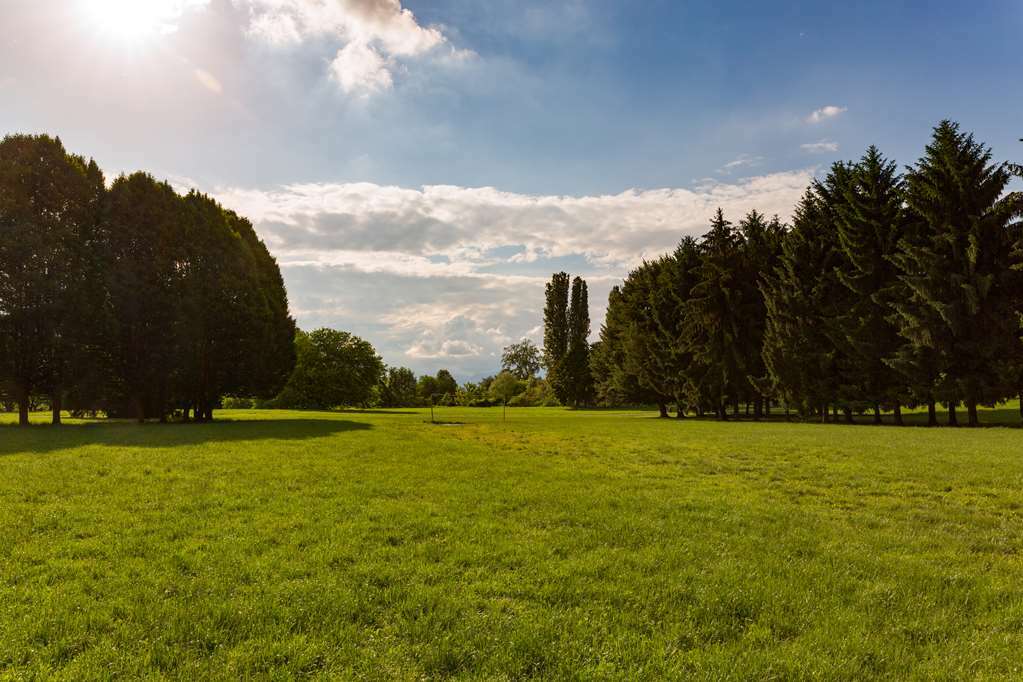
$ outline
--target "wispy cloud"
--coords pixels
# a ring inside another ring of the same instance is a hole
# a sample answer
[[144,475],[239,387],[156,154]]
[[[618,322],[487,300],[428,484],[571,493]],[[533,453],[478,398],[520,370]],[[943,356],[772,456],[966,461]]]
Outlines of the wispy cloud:
[[807,123],[813,124],[817,124],[827,120],[835,118],[848,111],[847,107],[832,105],[827,105],[812,112],[806,119]]
[[752,168],[761,165],[764,160],[763,156],[756,156],[747,154],[743,154],[724,165],[716,171],[720,174],[727,175],[738,170],[746,168]]
[[812,143],[806,143],[801,145],[801,149],[805,152],[813,154],[832,153],[839,151],[839,145],[837,142],[825,139]]

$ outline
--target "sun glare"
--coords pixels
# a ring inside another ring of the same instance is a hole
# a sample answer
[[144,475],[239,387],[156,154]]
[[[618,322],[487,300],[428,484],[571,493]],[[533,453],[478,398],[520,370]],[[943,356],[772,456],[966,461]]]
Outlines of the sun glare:
[[177,0],[84,0],[84,7],[90,19],[97,29],[108,37],[123,41],[132,42],[144,40],[154,36],[173,32],[177,28],[173,22],[181,15],[181,2]]

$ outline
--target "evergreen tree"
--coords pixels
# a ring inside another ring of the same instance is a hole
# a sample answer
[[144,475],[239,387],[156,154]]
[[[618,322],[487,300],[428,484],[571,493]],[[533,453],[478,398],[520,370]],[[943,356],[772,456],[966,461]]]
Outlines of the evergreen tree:
[[906,399],[904,382],[885,360],[896,355],[902,343],[892,319],[892,303],[901,296],[897,270],[893,258],[900,246],[905,229],[902,182],[894,163],[885,160],[876,147],[871,146],[852,171],[851,182],[844,189],[844,200],[837,207],[837,227],[843,258],[837,272],[840,282],[850,291],[849,308],[838,316],[837,322],[844,337],[846,355],[850,360],[851,380],[856,396],[873,406],[875,423],[880,423],[882,405],[894,408],[896,422],[901,423],[900,405]]
[[785,229],[777,218],[767,221],[763,214],[753,210],[740,222],[739,231],[741,238],[741,261],[742,274],[737,283],[739,314],[741,329],[742,374],[746,382],[739,381],[740,397],[754,404],[754,418],[759,419],[763,413],[765,395],[770,384],[762,379],[767,375],[762,353],[766,326],[767,308],[761,288],[766,278],[776,265],[780,255],[781,243]]
[[908,295],[895,303],[898,328],[912,351],[896,355],[893,366],[911,365],[909,374],[933,372],[935,394],[949,406],[949,423],[957,424],[956,406],[963,402],[968,408],[970,425],[978,424],[977,404],[991,404],[1008,396],[1005,378],[1012,373],[1006,359],[1015,356],[1019,341],[1019,323],[1013,299],[1010,222],[1019,209],[1017,196],[1001,197],[1011,177],[1005,164],[992,166],[990,150],[959,130],[958,125],[945,120],[937,126],[923,157],[907,173],[906,203],[918,218],[911,238],[904,241],[896,257]]
[[821,184],[816,182],[804,195],[795,210],[792,229],[785,234],[779,259],[770,276],[761,283],[766,309],[765,335],[762,353],[772,392],[803,412],[817,410],[822,420],[826,419],[829,405],[836,397],[836,352],[827,330],[829,317],[841,286],[833,274],[840,261],[838,238]]
[[700,242],[700,264],[698,268],[698,281],[693,287],[686,317],[686,335],[698,368],[696,379],[702,393],[707,396],[719,419],[727,419],[726,407],[730,402],[736,405],[746,381],[742,344],[742,294],[738,267],[742,241],[730,223],[719,208],[708,232]]

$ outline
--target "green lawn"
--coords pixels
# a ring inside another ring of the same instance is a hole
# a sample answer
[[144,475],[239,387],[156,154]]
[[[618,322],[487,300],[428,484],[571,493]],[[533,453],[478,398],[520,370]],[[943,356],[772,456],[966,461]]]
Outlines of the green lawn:
[[[427,411],[322,413],[218,412],[219,423],[200,425],[70,424],[62,428],[0,426],[0,677],[78,679],[149,676],[181,679],[314,676],[371,678],[795,679],[1019,679],[1023,669],[1023,430],[1000,428],[977,430],[659,420],[644,412],[515,409],[503,423],[500,410],[439,409],[437,418],[462,424],[429,425]],[[984,418],[1019,421],[1010,409]]]

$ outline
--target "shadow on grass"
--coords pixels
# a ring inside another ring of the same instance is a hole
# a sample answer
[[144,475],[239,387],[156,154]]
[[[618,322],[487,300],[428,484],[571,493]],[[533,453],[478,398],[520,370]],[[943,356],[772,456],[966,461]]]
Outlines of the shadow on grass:
[[210,423],[138,424],[121,421],[100,421],[70,424],[59,427],[36,425],[26,428],[8,424],[0,425],[0,456],[23,452],[46,452],[92,445],[119,447],[160,448],[243,441],[274,440],[294,441],[320,438],[347,432],[369,430],[373,426],[363,422],[334,419],[281,419],[260,421],[215,421]]

